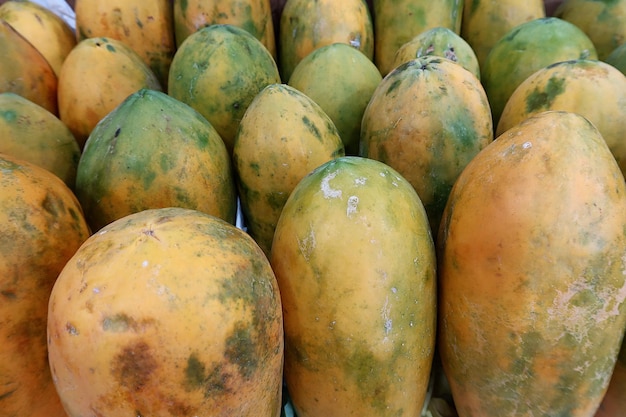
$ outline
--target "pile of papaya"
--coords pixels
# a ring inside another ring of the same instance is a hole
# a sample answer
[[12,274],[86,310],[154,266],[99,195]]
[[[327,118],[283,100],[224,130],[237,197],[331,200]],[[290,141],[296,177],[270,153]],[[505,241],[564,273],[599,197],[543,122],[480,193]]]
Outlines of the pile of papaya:
[[440,0],[81,0],[67,1],[2,0],[0,8],[0,417],[623,417],[626,412],[626,0]]

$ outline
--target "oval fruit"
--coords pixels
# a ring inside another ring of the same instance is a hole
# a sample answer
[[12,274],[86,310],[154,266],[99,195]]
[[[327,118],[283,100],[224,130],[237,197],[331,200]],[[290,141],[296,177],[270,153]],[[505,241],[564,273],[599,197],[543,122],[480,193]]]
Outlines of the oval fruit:
[[276,48],[275,33],[270,0],[214,0],[209,2],[200,0],[173,0],[173,9],[176,43],[179,47],[187,37],[202,27],[217,24],[229,24],[240,27],[248,31],[262,43],[275,58],[276,56]]
[[72,28],[59,16],[47,8],[35,2],[22,0],[18,1],[6,1],[0,7],[0,18],[8,23],[34,46],[43,56],[47,60],[57,77],[63,62],[76,43],[76,39]]
[[463,11],[460,34],[472,48],[476,55],[480,67],[482,67],[489,52],[498,40],[511,30],[521,24],[532,20],[546,17],[546,12],[544,6],[545,0],[472,0],[463,2]]
[[0,92],[0,152],[32,163],[48,170],[62,179],[69,188],[74,189],[78,161],[80,157],[80,149],[75,139],[65,124],[49,111],[17,94]]
[[58,115],[57,97],[58,89],[58,80],[51,66],[40,52],[25,38],[4,20],[0,20],[0,54],[3,58],[0,62],[0,92],[11,92],[18,94],[43,107],[54,115]]
[[260,41],[244,29],[229,24],[205,26],[189,36],[176,52],[170,70],[169,86],[168,94],[194,108],[210,122],[224,141],[228,150],[232,152],[235,136],[241,119],[250,103],[259,92],[269,84],[280,83],[280,76],[274,59]]
[[419,416],[425,398],[434,351],[436,319],[436,279],[434,247],[425,211],[413,187],[394,170],[381,162],[365,158],[347,156],[327,162],[302,180],[293,191],[285,205],[277,225],[270,259],[277,278],[283,303],[285,338],[285,382],[298,417],[323,416]]
[[90,234],[78,202],[68,187],[57,177],[45,169],[11,156],[0,154],[0,411],[3,416],[56,417],[66,417],[55,388],[48,363],[46,337],[47,307],[48,299],[58,275],[66,263]]
[[434,2],[430,0],[372,0],[375,32],[375,62],[383,77],[393,69],[394,56],[400,47],[424,31],[436,27],[444,27],[460,34],[463,2],[458,0],[441,0]]
[[234,143],[233,158],[242,211],[246,220],[247,230],[269,257],[275,227],[283,207],[292,190],[302,178],[314,169],[330,160],[345,154],[343,144],[333,123],[320,107],[306,95],[285,84],[271,84],[262,90],[251,103],[243,117]]
[[626,119],[626,77],[618,70],[605,62],[594,60],[571,60],[557,63],[537,71],[524,80],[513,93],[506,104],[496,131],[497,136],[532,115],[549,110],[558,110],[574,112],[584,116],[599,130],[618,163],[623,173],[626,173],[626,144],[623,124]]
[[438,237],[439,285],[439,350],[459,416],[488,415],[526,417],[542,415],[557,416],[592,416],[599,405],[607,388],[624,333],[626,322],[626,185],[617,164],[598,130],[587,120],[576,113],[549,111],[531,117],[500,135],[470,162],[455,183],[446,207]]
[[197,112],[187,105],[161,92],[143,89],[130,96],[101,121],[88,138],[78,165],[76,184],[76,194],[84,209],[86,218],[94,231],[111,222],[132,213],[146,209],[166,207],[182,207],[202,211],[234,224],[236,213],[236,191],[229,155],[223,142],[213,127]]
[[569,22],[553,17],[547,17],[520,24],[505,34],[492,48],[481,68],[481,79],[488,97],[492,111],[494,125],[497,125],[503,109],[514,90],[529,76],[543,67],[562,61],[578,59],[598,59],[594,45],[584,32]]
[[48,320],[50,366],[57,390],[69,417],[93,415],[119,415],[177,417],[208,416],[280,417],[283,351],[283,334],[281,304],[275,276],[264,254],[245,232],[213,216],[184,208],[164,208],[144,211],[127,216],[109,225],[86,241],[61,271],[50,296]]
[[170,0],[76,0],[74,5],[77,37],[79,41],[89,38],[104,37],[119,40],[128,46],[141,57],[145,64],[152,70],[162,87],[166,90],[169,69],[176,47],[174,36],[174,29],[172,5]]
[[437,56],[445,58],[457,63],[472,73],[478,78],[480,78],[480,70],[478,61],[476,55],[469,44],[459,35],[451,29],[444,27],[436,27],[422,32],[403,45],[397,50],[391,67],[395,68],[404,63],[413,59],[429,55]]
[[98,122],[125,100],[130,95],[143,88],[161,90],[161,86],[153,71],[146,65],[139,55],[128,46],[120,41],[105,37],[98,37],[81,40],[67,57],[62,67],[58,83],[59,116],[72,132],[82,149],[86,140]]
[[374,91],[382,79],[381,74],[371,60],[358,50],[344,43],[336,43],[318,48],[301,60],[295,68],[289,80],[288,84],[305,94],[321,107],[334,123],[345,146],[346,154],[354,155],[358,153],[362,117],[366,107]]
[[374,36],[372,19],[368,8],[364,0],[318,0],[312,2],[308,0],[290,0],[285,4],[281,15],[279,41],[279,64],[281,76],[284,81],[288,81],[294,69],[303,58],[318,48],[335,43],[345,43],[359,50],[372,61],[374,54]]
[[441,216],[453,183],[466,165],[478,152],[493,140],[493,128],[489,105],[485,92],[480,82],[473,74],[454,62],[441,57],[429,55],[402,64],[386,76],[376,89],[363,115],[361,132],[360,155],[381,161],[391,166],[412,184],[425,207],[435,237]]

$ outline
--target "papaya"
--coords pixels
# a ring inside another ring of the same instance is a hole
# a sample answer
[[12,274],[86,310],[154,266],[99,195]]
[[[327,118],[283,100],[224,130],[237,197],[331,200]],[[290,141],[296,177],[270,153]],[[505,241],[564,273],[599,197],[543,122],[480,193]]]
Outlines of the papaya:
[[438,276],[439,282],[438,347],[459,416],[592,416],[600,405],[615,366],[626,323],[626,182],[616,162],[597,128],[580,114],[562,111],[546,111],[530,117],[500,135],[468,164],[455,183],[446,206],[437,242]]
[[289,85],[304,93],[320,106],[326,114],[330,117],[337,129],[348,155],[357,155],[359,146],[361,122],[364,111],[375,89],[383,78],[374,63],[358,50],[344,43],[335,43],[318,48],[301,60],[295,68],[288,82]]
[[162,87],[155,74],[134,50],[121,41],[106,37],[97,37],[81,40],[66,58],[62,67],[58,82],[59,117],[68,127],[78,142],[82,150],[87,139],[98,122],[114,109],[130,95],[143,88],[161,91]]
[[603,60],[616,48],[626,41],[626,1],[622,0],[605,0],[599,1],[595,0],[565,0],[560,4],[554,15],[575,25],[583,31],[591,40],[594,43],[599,59]]
[[12,156],[0,153],[0,411],[1,416],[58,417],[67,417],[54,385],[48,362],[46,326],[48,313],[48,300],[57,277],[66,263],[88,237],[90,233],[79,204],[71,190],[56,176],[43,168]]
[[444,27],[436,27],[422,32],[409,41],[402,45],[396,52],[391,68],[395,68],[404,63],[413,59],[428,55],[432,55],[445,58],[457,63],[472,73],[480,80],[480,67],[477,57],[472,48],[460,35],[448,28]]
[[445,27],[459,34],[461,29],[461,24],[463,12],[463,0],[442,0],[435,2],[428,0],[374,0],[372,4],[373,10],[375,35],[375,54],[374,61],[383,76],[391,71],[395,54],[400,47],[424,31],[436,27]]
[[288,198],[277,224],[270,259],[281,292],[285,337],[285,380],[295,412],[299,417],[322,416],[419,416],[425,400],[435,345],[436,311],[436,266],[434,245],[425,211],[412,186],[396,171],[382,162],[356,156],[345,156],[325,163],[301,180]]
[[374,31],[372,17],[364,0],[319,0],[315,1],[303,0],[288,0],[281,13],[279,40],[279,66],[281,77],[287,83],[295,67],[303,58],[316,49],[331,44],[340,42],[345,43],[359,50],[372,61],[374,57]]
[[216,217],[195,210],[171,207],[133,213],[110,224],[84,242],[62,270],[52,290],[48,307],[49,361],[56,388],[69,417],[116,415],[179,417],[208,416],[280,417],[283,355],[283,328],[280,296],[275,276],[264,253],[244,231]]
[[549,110],[560,110],[574,112],[584,116],[598,128],[621,169],[626,175],[626,144],[623,133],[623,122],[626,118],[626,78],[619,70],[608,64],[597,60],[573,60],[556,63],[541,69],[531,75],[519,85],[507,102],[496,130],[497,136],[532,115]]
[[34,46],[46,59],[57,77],[64,60],[76,44],[76,39],[72,28],[59,16],[49,9],[31,1],[21,0],[9,0],[0,5],[0,18],[8,23]]
[[593,60],[598,58],[596,50],[592,42],[585,33],[573,24],[555,17],[536,19],[520,24],[509,31],[494,44],[481,68],[481,79],[490,103],[494,123],[496,127],[506,102],[514,91],[526,78],[543,67],[562,61],[578,59],[589,59]]
[[485,60],[489,52],[498,40],[511,30],[521,24],[536,19],[543,18],[547,16],[544,6],[544,0],[469,0],[464,2],[460,33],[474,51],[480,66],[484,65]]
[[85,39],[103,37],[117,40],[125,44],[141,57],[144,62],[152,71],[163,88],[167,88],[169,67],[176,49],[174,34],[174,21],[171,0],[109,0],[105,2],[96,0],[76,0],[74,5],[76,24],[76,37],[79,42]]
[[70,189],[74,189],[77,167],[81,152],[78,143],[66,125],[57,117],[44,108],[29,100],[14,93],[0,93],[0,147],[0,153],[7,154],[34,164],[46,169],[59,177]]
[[3,58],[0,62],[0,92],[12,92],[20,95],[44,108],[54,115],[58,115],[57,95],[58,91],[58,79],[49,63],[39,51],[23,36],[4,20],[0,19],[0,54]]
[[383,79],[374,92],[365,110],[362,121],[359,155],[381,161],[395,169],[413,185],[425,208],[435,237],[437,232],[441,216],[451,188],[461,171],[476,154],[493,140],[494,134],[488,99],[480,82],[470,71],[445,58],[431,55],[427,55],[407,62],[396,68]]
[[337,129],[327,114],[308,96],[285,84],[271,84],[263,89],[254,99],[245,113],[236,136],[233,152],[233,162],[242,210],[248,232],[265,252],[269,256],[276,224],[286,200],[297,183],[312,170],[330,160],[345,155],[345,150]]
[[229,155],[222,140],[214,128],[194,109],[162,92],[146,89],[142,89],[127,98],[97,125],[87,140],[77,167],[76,194],[84,210],[86,218],[93,230],[97,230],[117,219],[141,210],[176,206],[202,211],[234,224],[236,215],[236,189]]
[[214,0],[210,1],[194,0],[173,0],[174,23],[176,43],[179,47],[187,37],[202,27],[214,24],[229,24],[240,27],[248,31],[260,41],[276,60],[276,40],[270,0]]
[[231,154],[239,123],[247,108],[256,95],[267,85],[281,82],[279,72],[275,61],[269,52],[260,41],[244,29],[230,24],[218,24],[203,27],[189,36],[176,52],[170,68],[168,95],[189,105],[206,118],[217,131]]

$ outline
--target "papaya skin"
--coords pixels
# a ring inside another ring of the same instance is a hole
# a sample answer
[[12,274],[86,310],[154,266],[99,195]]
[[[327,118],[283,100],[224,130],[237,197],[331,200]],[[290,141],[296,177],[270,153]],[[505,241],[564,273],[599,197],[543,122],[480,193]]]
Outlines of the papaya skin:
[[76,44],[75,36],[70,26],[61,18],[50,10],[34,2],[23,1],[8,1],[0,6],[0,17],[10,24],[40,52],[49,63],[58,78],[59,72],[65,58]]
[[394,170],[378,161],[348,155],[328,162],[302,180],[290,195],[277,225],[270,260],[277,277],[283,302],[285,337],[285,379],[297,416],[419,416],[425,397],[434,351],[436,295],[436,274],[433,242],[424,209],[412,187]]
[[618,354],[626,322],[626,279],[624,275],[626,243],[626,186],[624,178],[601,135],[591,123],[577,113],[549,111],[531,117],[499,136],[469,163],[455,184],[444,213],[438,241],[439,299],[439,351],[459,416],[491,415],[520,417],[543,415],[590,416],[597,409],[607,388]]
[[496,131],[497,136],[526,118],[544,111],[553,110],[569,111],[581,114],[597,127],[617,161],[622,173],[626,173],[626,143],[623,139],[623,122],[626,117],[626,108],[623,103],[626,102],[626,79],[620,71],[609,64],[596,60],[570,60],[557,63],[541,69],[531,75],[519,85],[506,103]]
[[460,34],[463,9],[463,1],[457,0],[442,0],[435,2],[428,0],[376,0],[372,1],[375,33],[375,54],[374,61],[383,76],[387,75],[393,68],[392,65],[396,51],[403,45],[422,32],[435,27],[444,27],[452,30],[456,33]]
[[272,9],[269,0],[220,0],[209,2],[198,0],[174,0],[173,7],[176,43],[179,47],[189,35],[204,26],[215,24],[231,24],[245,29],[258,39],[268,50],[276,60],[276,42]]
[[508,32],[518,25],[531,20],[547,17],[543,0],[469,0],[464,2],[460,35],[465,39],[475,52],[480,68],[483,65],[490,50],[497,41]]
[[155,75],[163,88],[167,89],[168,74],[172,59],[176,49],[172,5],[170,0],[110,0],[106,1],[90,0],[77,0],[75,4],[76,22],[76,38],[78,42],[88,38],[103,37],[119,40],[127,45],[138,54]]
[[241,122],[235,142],[233,153],[233,159],[243,214],[246,220],[247,230],[269,257],[275,228],[285,202],[299,181],[310,172],[327,161],[345,155],[344,146],[333,123],[318,105],[306,95],[284,84],[272,84],[263,89],[254,99]]
[[362,0],[344,0],[340,2],[333,0],[320,0],[312,2],[308,0],[290,0],[285,5],[282,11],[280,26],[278,63],[282,79],[287,82],[298,63],[311,52],[323,46],[339,42],[346,43],[359,50],[372,61],[374,54],[374,44],[373,21],[366,3]]
[[484,90],[480,82],[472,73],[446,58],[427,55],[400,65],[385,77],[374,92],[363,115],[359,154],[363,156],[379,160],[391,166],[412,184],[419,196],[427,212],[434,236],[437,232],[444,207],[454,182],[462,170],[473,157],[493,140],[493,128],[489,104]]
[[58,79],[49,63],[40,52],[6,21],[0,19],[0,52],[6,58],[0,61],[0,92],[14,92],[43,107],[54,115],[59,115],[57,102],[58,86]]
[[97,232],[82,245],[60,274],[50,297],[48,318],[50,366],[59,393],[69,417],[92,415],[136,415],[170,417],[214,416],[279,417],[281,402],[283,347],[281,303],[275,277],[264,254],[245,232],[215,217],[193,210],[178,208],[144,210],[106,226],[106,232]]
[[48,299],[58,275],[66,263],[90,234],[79,204],[70,190],[58,177],[41,167],[5,154],[0,154],[0,388],[0,408],[2,416],[67,417],[55,389],[48,362],[46,335],[47,307]]

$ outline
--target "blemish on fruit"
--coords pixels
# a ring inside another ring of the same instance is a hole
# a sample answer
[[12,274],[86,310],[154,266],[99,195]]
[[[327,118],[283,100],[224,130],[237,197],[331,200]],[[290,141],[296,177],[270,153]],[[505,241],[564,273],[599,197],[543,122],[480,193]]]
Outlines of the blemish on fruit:
[[226,339],[226,346],[224,354],[228,361],[236,365],[240,373],[246,378],[250,378],[257,368],[258,362],[254,341],[253,341],[250,328],[243,323],[239,323],[231,335]]
[[549,109],[557,96],[561,95],[565,90],[565,78],[558,78],[553,76],[548,81],[543,92],[536,87],[528,96],[526,100],[526,112],[529,113],[544,109]]
[[333,198],[340,198],[342,195],[342,191],[338,189],[333,189],[330,185],[330,181],[336,177],[337,172],[331,172],[322,179],[320,186],[321,191],[323,192],[324,198],[328,199]]
[[124,347],[114,358],[111,372],[117,381],[119,385],[127,388],[132,391],[141,391],[148,382],[151,376],[158,367],[158,363],[152,355],[150,347],[145,341],[139,340]]
[[65,328],[66,326],[66,330],[70,335],[75,336],[79,335],[80,333],[78,330],[72,323],[68,322],[67,321]]

